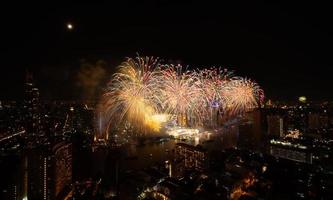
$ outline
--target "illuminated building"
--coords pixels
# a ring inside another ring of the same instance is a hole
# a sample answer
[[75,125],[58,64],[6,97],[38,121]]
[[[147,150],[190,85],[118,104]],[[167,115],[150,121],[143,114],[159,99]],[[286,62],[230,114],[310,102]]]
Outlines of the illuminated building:
[[51,180],[47,179],[50,174],[51,168],[50,160],[51,162],[51,156],[49,153],[48,149],[44,148],[39,148],[37,149],[33,149],[27,150],[25,157],[26,161],[25,166],[24,176],[23,181],[23,185],[27,188],[22,190],[26,193],[27,199],[41,199],[45,200],[47,199],[51,199],[51,189],[50,191]]
[[276,140],[272,139],[270,142],[270,154],[276,157],[292,160],[297,162],[301,162],[308,163],[312,164],[312,154],[310,151],[309,147],[305,145],[299,140]]
[[291,138],[298,139],[299,138],[301,134],[299,130],[297,129],[293,130],[288,130],[287,134],[283,137],[286,138]]
[[54,146],[52,150],[53,154],[53,158],[54,184],[54,194],[56,198],[57,198],[63,194],[66,193],[66,188],[68,192],[69,192],[68,188],[72,182],[72,145],[69,143],[64,142],[60,142]]
[[264,105],[268,108],[271,108],[273,105],[272,100],[270,98],[266,103],[266,105]]
[[23,179],[23,187],[27,187],[27,189],[23,189],[23,192],[27,190],[27,195],[26,195],[28,199],[41,199],[45,200],[62,199],[71,192],[70,185],[72,182],[72,145],[69,143],[63,141],[58,143],[57,143],[51,148],[46,148],[31,149],[27,151],[26,157],[27,161],[23,177],[28,177]]
[[109,135],[108,131],[109,131],[106,127],[105,129],[106,124],[102,115],[102,112],[98,112],[97,114],[96,112],[95,119],[96,123],[95,127],[94,142],[95,145],[106,145],[108,140],[109,140]]
[[211,114],[211,120],[210,118],[211,123],[211,127],[217,127],[219,122],[219,115],[220,117],[218,107],[216,106],[219,106],[214,104],[212,105]]
[[70,134],[70,135],[77,132],[82,132],[88,134],[93,134],[93,128],[94,130],[93,123],[93,118],[94,114],[93,113],[94,111],[86,105],[82,106],[84,105],[76,103],[71,102],[71,103],[66,104],[65,113],[64,123],[62,127],[62,131],[60,131],[56,134],[59,135]]
[[25,127],[28,135],[33,136],[39,135],[40,131],[40,127],[41,121],[39,111],[39,90],[35,85],[33,79],[33,77],[31,73],[27,73],[26,76],[26,81],[24,86],[25,94],[24,106],[25,108],[25,123],[26,123]]
[[74,107],[72,106],[68,109],[68,113],[67,113],[63,128],[63,131],[64,133],[69,132],[74,132],[75,130],[75,119],[76,121],[74,114]]
[[177,143],[175,149],[175,154],[176,160],[180,161],[181,165],[182,166],[186,169],[195,169],[200,171],[206,168],[207,166],[207,154],[206,150],[199,146],[193,146],[188,144],[182,143]]
[[268,115],[267,118],[267,131],[268,135],[276,136],[281,137],[285,136],[284,135],[284,121],[282,117],[278,115]]

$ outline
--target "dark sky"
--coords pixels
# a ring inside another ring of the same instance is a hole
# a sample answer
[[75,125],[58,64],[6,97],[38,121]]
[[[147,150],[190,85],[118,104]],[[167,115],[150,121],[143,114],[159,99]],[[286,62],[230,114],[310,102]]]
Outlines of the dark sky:
[[[109,64],[110,71],[127,56],[143,55],[156,56],[167,59],[178,60],[193,67],[221,66],[235,70],[236,74],[249,77],[257,81],[265,91],[267,97],[275,99],[295,99],[301,95],[306,95],[310,99],[333,99],[333,77],[331,71],[333,64],[332,54],[333,34],[332,22],[333,16],[329,5],[318,5],[302,3],[289,4],[290,2],[275,4],[264,4],[258,1],[248,1],[247,3],[227,4],[209,3],[205,1],[187,1],[183,3],[177,3],[166,1],[123,1],[123,3],[75,4],[20,4],[1,6],[1,47],[0,99],[13,99],[22,98],[24,74],[27,69],[33,72],[42,97],[48,99],[58,98],[71,99],[77,98],[77,93],[73,83],[81,58],[93,62],[99,59],[105,59]],[[73,31],[66,30],[66,22],[71,22],[75,25]]]

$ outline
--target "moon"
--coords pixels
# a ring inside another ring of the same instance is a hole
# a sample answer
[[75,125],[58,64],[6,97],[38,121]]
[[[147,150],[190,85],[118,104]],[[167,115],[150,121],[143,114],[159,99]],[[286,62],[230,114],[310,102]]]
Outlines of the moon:
[[68,30],[72,30],[74,27],[72,23],[67,23],[66,26]]

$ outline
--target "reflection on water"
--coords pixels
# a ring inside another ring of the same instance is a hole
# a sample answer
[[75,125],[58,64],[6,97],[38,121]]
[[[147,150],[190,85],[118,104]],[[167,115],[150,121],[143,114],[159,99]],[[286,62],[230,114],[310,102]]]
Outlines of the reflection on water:
[[[117,165],[120,171],[135,170],[146,168],[165,161],[171,158],[174,147],[177,142],[185,142],[194,145],[201,145],[209,151],[215,149],[223,150],[224,149],[236,147],[254,150],[258,150],[261,146],[262,142],[262,136],[260,122],[260,114],[256,113],[252,113],[248,116],[248,120],[244,123],[238,123],[232,124],[226,127],[221,127],[219,130],[211,131],[213,133],[208,135],[208,137],[202,137],[191,140],[181,141],[172,139],[168,139],[161,141],[151,142],[143,145],[129,144],[126,145],[116,151],[104,149],[92,153],[91,158],[93,165],[92,167],[94,174],[111,170],[112,165]],[[80,156],[86,156],[85,154]]]
[[[209,134],[192,140],[182,141],[171,139],[167,139],[163,141],[157,140],[144,145],[128,144],[119,149],[115,149],[101,148],[93,152],[88,145],[82,145],[81,138],[73,141],[73,181],[85,180],[89,178],[104,177],[104,181],[108,182],[111,185],[116,182],[123,177],[126,171],[133,170],[135,171],[153,166],[158,163],[161,163],[172,158],[174,146],[178,142],[186,142],[195,145],[201,145],[208,150],[216,149],[220,150],[235,147],[257,150],[261,148],[264,143],[262,141],[264,137],[261,130],[260,119],[260,112],[253,112],[245,122],[232,124],[226,127],[221,127],[219,130],[213,131]],[[35,151],[29,158],[26,156],[15,156],[5,157],[0,160],[1,177],[4,183],[14,183],[18,181],[26,184],[28,179],[26,175],[27,170],[26,165],[27,162],[33,163],[30,157],[38,156]],[[23,190],[23,194],[27,194],[27,183],[24,187],[16,189]],[[18,172],[23,170],[24,174]]]
[[130,145],[126,147],[127,159],[124,160],[124,166],[123,164],[124,169],[141,169],[169,159],[176,142],[174,140],[170,139],[162,142],[150,143],[150,144],[135,146],[137,145]]

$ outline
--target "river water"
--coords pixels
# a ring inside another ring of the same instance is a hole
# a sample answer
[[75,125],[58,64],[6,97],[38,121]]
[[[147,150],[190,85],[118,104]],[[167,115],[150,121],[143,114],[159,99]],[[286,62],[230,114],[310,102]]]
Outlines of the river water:
[[221,150],[236,147],[253,150],[258,150],[262,148],[263,140],[262,127],[260,121],[260,115],[256,113],[250,116],[250,120],[246,123],[240,124],[236,124],[221,128],[217,131],[212,131],[212,134],[208,138],[204,137],[197,140],[193,140],[181,141],[173,139],[166,139],[162,141],[158,141],[147,143],[143,145],[139,145],[129,144],[124,146],[120,149],[115,150],[103,148],[89,153],[82,153],[78,156],[81,157],[82,164],[77,164],[82,171],[86,167],[89,173],[83,172],[90,176],[94,176],[97,174],[103,174],[107,177],[114,177],[116,173],[128,171],[135,171],[144,169],[164,162],[172,157],[172,152],[177,142],[184,142],[195,145],[199,144],[209,151],[214,149]]

